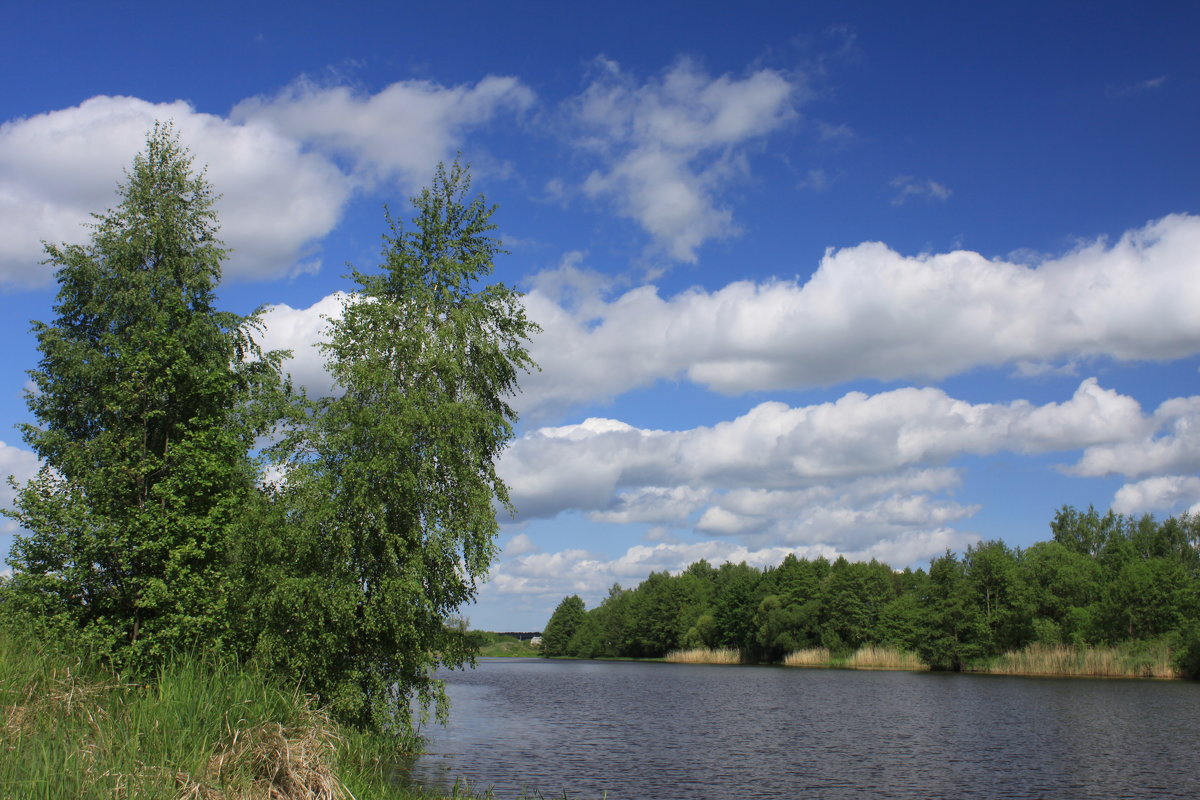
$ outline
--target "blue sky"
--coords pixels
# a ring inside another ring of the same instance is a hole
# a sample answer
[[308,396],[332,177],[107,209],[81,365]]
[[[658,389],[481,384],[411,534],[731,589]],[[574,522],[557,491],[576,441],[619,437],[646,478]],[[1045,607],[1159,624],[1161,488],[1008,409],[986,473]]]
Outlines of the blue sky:
[[346,262],[367,270],[377,263],[385,202],[400,214],[439,161],[463,153],[508,245],[495,276],[526,291],[527,308],[545,330],[532,345],[543,370],[524,381],[519,436],[500,463],[520,513],[501,528],[502,553],[469,616],[476,628],[538,629],[563,595],[579,592],[591,606],[614,581],[633,586],[653,570],[678,569],[700,558],[774,564],[786,553],[882,559],[899,568],[992,537],[1020,547],[1048,537],[1047,523],[1061,504],[1164,515],[1200,508],[1200,156],[1199,7],[1189,3],[742,3],[633,3],[253,4],[211,3],[185,9],[149,3],[40,3],[6,11],[0,39],[0,325],[0,470],[26,479],[37,463],[12,426],[29,419],[21,393],[37,357],[28,322],[51,319],[54,288],[39,242],[81,241],[88,212],[103,210],[154,119],[171,119],[217,189],[230,258],[219,295],[236,312],[269,304],[267,345],[294,349],[290,371],[314,393],[330,390],[315,350],[323,314],[337,314]]

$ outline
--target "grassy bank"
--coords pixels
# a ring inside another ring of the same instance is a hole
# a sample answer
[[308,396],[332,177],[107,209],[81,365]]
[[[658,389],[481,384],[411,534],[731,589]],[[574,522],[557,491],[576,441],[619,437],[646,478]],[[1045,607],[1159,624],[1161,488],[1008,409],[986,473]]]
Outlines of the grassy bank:
[[395,744],[341,729],[303,696],[275,685],[255,670],[236,668],[212,659],[180,658],[162,670],[151,684],[133,683],[79,657],[5,636],[0,642],[0,796],[14,800],[195,798],[199,800],[377,800],[422,797],[392,784],[387,773],[396,753]]
[[490,632],[478,632],[471,632],[477,638],[478,655],[484,657],[537,657],[541,655],[540,649],[532,646],[528,641],[518,639],[514,637]]

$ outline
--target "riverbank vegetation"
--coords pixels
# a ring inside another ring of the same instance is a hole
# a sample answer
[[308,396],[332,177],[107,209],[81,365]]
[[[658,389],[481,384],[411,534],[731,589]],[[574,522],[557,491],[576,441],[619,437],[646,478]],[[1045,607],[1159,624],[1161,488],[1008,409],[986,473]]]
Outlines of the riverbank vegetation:
[[663,660],[670,663],[713,664],[741,664],[740,652],[730,648],[693,648],[686,650],[673,650],[666,654]]
[[859,669],[902,670],[921,670],[929,668],[916,653],[891,647],[875,646],[867,646],[844,655],[838,655],[824,647],[805,648],[785,655],[781,663],[786,666]]
[[485,657],[536,657],[540,655],[540,649],[532,645],[529,640],[520,639],[515,636],[485,631],[472,631],[470,635],[478,656]]
[[35,641],[9,623],[0,644],[0,794],[7,798],[69,798],[73,800],[159,798],[337,800],[343,798],[404,800],[419,796],[394,784],[389,768],[405,748],[401,741],[341,726],[306,695],[279,682],[254,665],[240,665],[220,656],[184,654],[167,659],[148,677],[114,671],[105,660],[86,657],[65,647]]
[[743,563],[713,566],[702,560],[676,575],[655,572],[633,590],[614,586],[600,604],[588,611],[579,596],[566,597],[546,626],[543,655],[579,657],[661,657],[673,651],[728,649],[737,652],[742,662],[875,668],[963,670],[1012,674],[1044,674],[1200,677],[1200,519],[1188,515],[1160,520],[1063,507],[1050,523],[1051,538],[1022,550],[998,541],[981,542],[960,555],[948,552],[923,569],[895,570],[883,563],[786,557],[780,565],[761,570]]

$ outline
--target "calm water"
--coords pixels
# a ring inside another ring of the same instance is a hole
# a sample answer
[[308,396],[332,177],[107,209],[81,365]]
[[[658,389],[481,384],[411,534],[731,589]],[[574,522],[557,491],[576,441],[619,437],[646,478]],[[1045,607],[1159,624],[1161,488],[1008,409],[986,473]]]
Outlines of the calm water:
[[1195,683],[1022,678],[941,674],[631,663],[482,659],[477,670],[445,674],[453,706],[450,726],[426,728],[431,750],[411,766],[409,778],[426,786],[448,788],[461,778],[476,792],[494,790],[497,798],[511,798],[523,791],[544,796],[610,800],[800,798],[1200,798],[1200,685]]

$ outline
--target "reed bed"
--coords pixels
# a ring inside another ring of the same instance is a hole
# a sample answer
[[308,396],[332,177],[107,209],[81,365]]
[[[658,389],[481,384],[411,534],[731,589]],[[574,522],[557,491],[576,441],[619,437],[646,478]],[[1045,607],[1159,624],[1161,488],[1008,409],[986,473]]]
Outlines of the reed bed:
[[975,670],[994,674],[1099,677],[1157,678],[1176,678],[1180,675],[1172,662],[1171,652],[1166,648],[1138,649],[1115,647],[1099,647],[1077,648],[1066,645],[1049,645],[1033,644],[1021,650],[1007,652],[991,663]]
[[829,649],[820,647],[803,649],[789,654],[783,660],[784,666],[806,667],[896,670],[920,670],[928,668],[915,653],[894,648],[878,646],[866,646],[846,656],[836,656]]
[[740,652],[736,649],[726,648],[693,648],[686,650],[677,650],[669,652],[663,659],[668,662],[675,663],[706,664],[741,664]]
[[894,648],[874,646],[868,646],[859,649],[849,656],[844,666],[856,669],[913,670],[928,669],[927,665],[913,652]]
[[831,652],[826,648],[808,648],[788,654],[783,661],[784,666],[805,667],[825,667],[834,666]]

